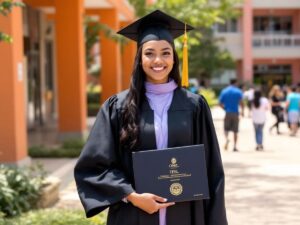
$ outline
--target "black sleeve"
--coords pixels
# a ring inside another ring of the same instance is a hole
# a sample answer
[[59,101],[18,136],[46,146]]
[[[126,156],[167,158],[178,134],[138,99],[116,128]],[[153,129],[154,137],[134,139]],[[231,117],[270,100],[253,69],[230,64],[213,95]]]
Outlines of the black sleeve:
[[210,196],[210,200],[205,200],[204,204],[206,217],[205,219],[207,225],[228,225],[227,221],[225,205],[224,190],[225,183],[223,167],[220,152],[219,146],[213,122],[210,109],[205,99],[200,97],[200,107],[198,119],[198,127],[200,139],[200,143],[204,144],[206,152],[207,169],[209,188]]
[[120,201],[126,196],[134,191],[132,186],[124,173],[120,168],[119,158],[116,153],[117,151],[116,143],[118,135],[114,125],[117,119],[117,114],[114,104],[116,100],[116,96],[106,101],[98,113],[95,123],[91,131],[87,142],[84,147],[75,167],[74,174],[75,179],[79,196],[85,210],[87,218],[93,216],[99,213],[111,205]]

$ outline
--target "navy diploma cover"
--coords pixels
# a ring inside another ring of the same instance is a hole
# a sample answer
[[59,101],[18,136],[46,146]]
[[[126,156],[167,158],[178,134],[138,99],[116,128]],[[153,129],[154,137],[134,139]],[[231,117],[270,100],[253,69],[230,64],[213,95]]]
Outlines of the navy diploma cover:
[[137,193],[151,193],[168,199],[168,202],[176,202],[209,199],[209,193],[206,166],[205,153],[203,144],[199,145],[195,145],[170,148],[159,150],[152,150],[132,152],[135,187]]

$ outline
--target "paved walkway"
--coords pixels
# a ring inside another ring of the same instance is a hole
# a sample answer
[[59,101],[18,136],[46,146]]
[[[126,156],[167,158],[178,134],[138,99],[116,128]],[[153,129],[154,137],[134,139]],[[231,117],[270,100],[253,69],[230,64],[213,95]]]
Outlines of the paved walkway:
[[[300,224],[300,213],[297,212],[300,208],[300,133],[295,137],[289,137],[286,125],[282,123],[282,135],[276,135],[274,129],[274,134],[269,134],[267,129],[273,120],[272,116],[270,115],[265,131],[265,151],[256,153],[252,123],[249,118],[242,118],[240,125],[240,137],[238,145],[240,152],[231,152],[232,147],[230,144],[228,152],[221,147],[224,145],[223,128],[223,119],[224,113],[220,108],[214,108],[213,113],[214,121],[219,139],[226,176],[226,202],[229,225],[296,225]],[[71,181],[62,188],[60,199],[56,206],[60,208],[81,208],[76,191],[75,184],[72,178],[72,167],[75,161],[69,160],[64,162],[60,160],[62,167],[52,173]]]
[[264,141],[265,151],[261,152],[254,151],[255,147],[253,128],[252,121],[248,118],[241,119],[240,128],[240,138],[238,144],[238,148],[241,152],[224,151],[223,147],[225,142],[223,132],[222,113],[218,109],[214,112],[215,124],[218,135],[221,148],[226,177],[226,202],[229,225],[296,225],[300,224],[300,213],[298,212],[300,208],[300,134],[296,137],[289,137],[287,127],[284,123],[281,126],[282,135],[273,134],[269,134],[268,129],[273,122],[273,118],[270,114],[265,129],[265,139]]

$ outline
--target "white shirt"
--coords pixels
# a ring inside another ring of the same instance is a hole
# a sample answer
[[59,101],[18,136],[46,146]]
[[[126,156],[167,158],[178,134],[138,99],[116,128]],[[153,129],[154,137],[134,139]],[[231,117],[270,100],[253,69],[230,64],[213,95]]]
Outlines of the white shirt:
[[261,97],[260,100],[260,105],[257,109],[252,103],[252,115],[253,123],[257,124],[261,124],[265,123],[266,119],[266,113],[269,108],[269,103],[267,98],[263,97]]
[[244,98],[248,100],[248,101],[252,101],[254,97],[254,89],[250,89],[244,92]]

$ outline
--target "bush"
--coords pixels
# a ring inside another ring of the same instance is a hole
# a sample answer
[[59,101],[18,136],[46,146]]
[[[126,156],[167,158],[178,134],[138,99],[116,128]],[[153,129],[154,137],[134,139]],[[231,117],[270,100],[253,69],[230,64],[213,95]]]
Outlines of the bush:
[[75,148],[70,149],[66,148],[60,148],[62,147],[56,148],[48,148],[44,146],[32,146],[34,147],[30,147],[28,151],[29,152],[29,156],[33,158],[74,158],[79,156],[81,152],[81,149]]
[[212,107],[218,104],[218,100],[215,93],[212,89],[201,89],[199,93],[199,94],[203,95],[206,100],[207,101],[209,106]]
[[87,100],[88,104],[95,103],[101,104],[100,103],[100,93],[88,93],[87,96]]
[[96,116],[101,106],[100,103],[89,103],[88,106],[88,116]]
[[88,104],[91,103],[96,103],[100,104],[101,96],[101,87],[102,86],[98,85],[89,84],[87,87],[87,100]]
[[85,143],[85,141],[81,139],[70,139],[72,140],[68,140],[63,143],[62,148],[67,149],[80,149],[80,151],[83,147]]
[[18,215],[31,209],[36,208],[40,192],[44,178],[45,174],[41,167],[41,166],[30,167],[24,168],[19,168],[10,166],[0,165],[0,210],[2,217],[0,214],[0,221],[3,216],[9,217]]
[[16,218],[10,219],[5,219],[7,220],[2,219],[2,224],[1,221],[1,216],[0,219],[0,225],[106,225],[106,213],[101,213],[101,214],[89,219],[86,219],[82,211],[74,210],[49,209],[42,210],[32,211],[21,216]]
[[62,146],[54,148],[53,147],[51,148],[43,146],[36,146],[30,147],[28,151],[30,156],[34,158],[39,158],[37,157],[44,158],[74,158],[79,156],[84,145],[85,141],[81,139],[70,139],[72,140],[65,141],[62,145]]

